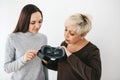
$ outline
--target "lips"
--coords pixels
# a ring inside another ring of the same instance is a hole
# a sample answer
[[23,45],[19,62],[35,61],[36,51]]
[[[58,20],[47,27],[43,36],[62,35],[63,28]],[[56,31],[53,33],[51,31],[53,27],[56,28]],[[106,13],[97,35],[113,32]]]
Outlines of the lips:
[[40,29],[35,29],[35,32],[38,32],[39,30]]
[[64,42],[69,43],[69,40],[67,39],[64,40],[66,41]]

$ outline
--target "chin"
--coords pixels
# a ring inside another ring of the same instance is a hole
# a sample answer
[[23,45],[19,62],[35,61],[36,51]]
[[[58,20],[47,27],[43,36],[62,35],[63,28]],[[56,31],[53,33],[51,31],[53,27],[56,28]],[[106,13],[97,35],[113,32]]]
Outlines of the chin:
[[37,32],[39,31],[34,31],[35,34],[39,33]]
[[33,34],[37,34],[39,32],[32,32]]

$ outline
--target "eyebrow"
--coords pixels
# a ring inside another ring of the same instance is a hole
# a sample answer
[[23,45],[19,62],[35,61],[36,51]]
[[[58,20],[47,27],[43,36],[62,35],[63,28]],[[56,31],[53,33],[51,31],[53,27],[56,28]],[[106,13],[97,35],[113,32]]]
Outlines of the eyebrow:
[[76,29],[71,29],[73,30],[69,30],[71,31],[69,32],[76,33]]
[[[29,22],[36,22],[36,20],[32,20]],[[43,21],[43,19],[38,20],[41,21]]]
[[76,31],[68,31],[71,32],[69,33],[76,34]]

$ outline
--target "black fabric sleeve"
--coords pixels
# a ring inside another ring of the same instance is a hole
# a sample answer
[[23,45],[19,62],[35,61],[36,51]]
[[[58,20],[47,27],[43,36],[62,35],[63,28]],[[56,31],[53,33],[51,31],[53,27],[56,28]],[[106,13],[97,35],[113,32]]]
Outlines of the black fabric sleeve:
[[81,60],[79,57],[73,54],[67,58],[68,61],[71,66],[75,72],[79,75],[85,80],[100,80],[101,74],[101,62],[100,57],[99,50],[96,50],[92,51],[88,58],[88,60],[87,64],[82,61]]
[[58,66],[57,68],[58,60],[58,59],[54,60],[49,60],[47,64],[42,61],[43,65],[47,67],[49,69],[57,71]]

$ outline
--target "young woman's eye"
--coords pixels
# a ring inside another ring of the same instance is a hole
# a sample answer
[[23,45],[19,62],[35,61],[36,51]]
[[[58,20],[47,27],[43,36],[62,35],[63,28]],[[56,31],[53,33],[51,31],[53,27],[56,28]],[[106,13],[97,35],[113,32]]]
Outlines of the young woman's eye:
[[36,23],[34,22],[29,23],[33,25]]
[[39,21],[39,23],[42,23],[42,21]]
[[44,21],[41,19],[40,18],[39,23],[42,23]]
[[31,23],[32,25],[36,23]]

